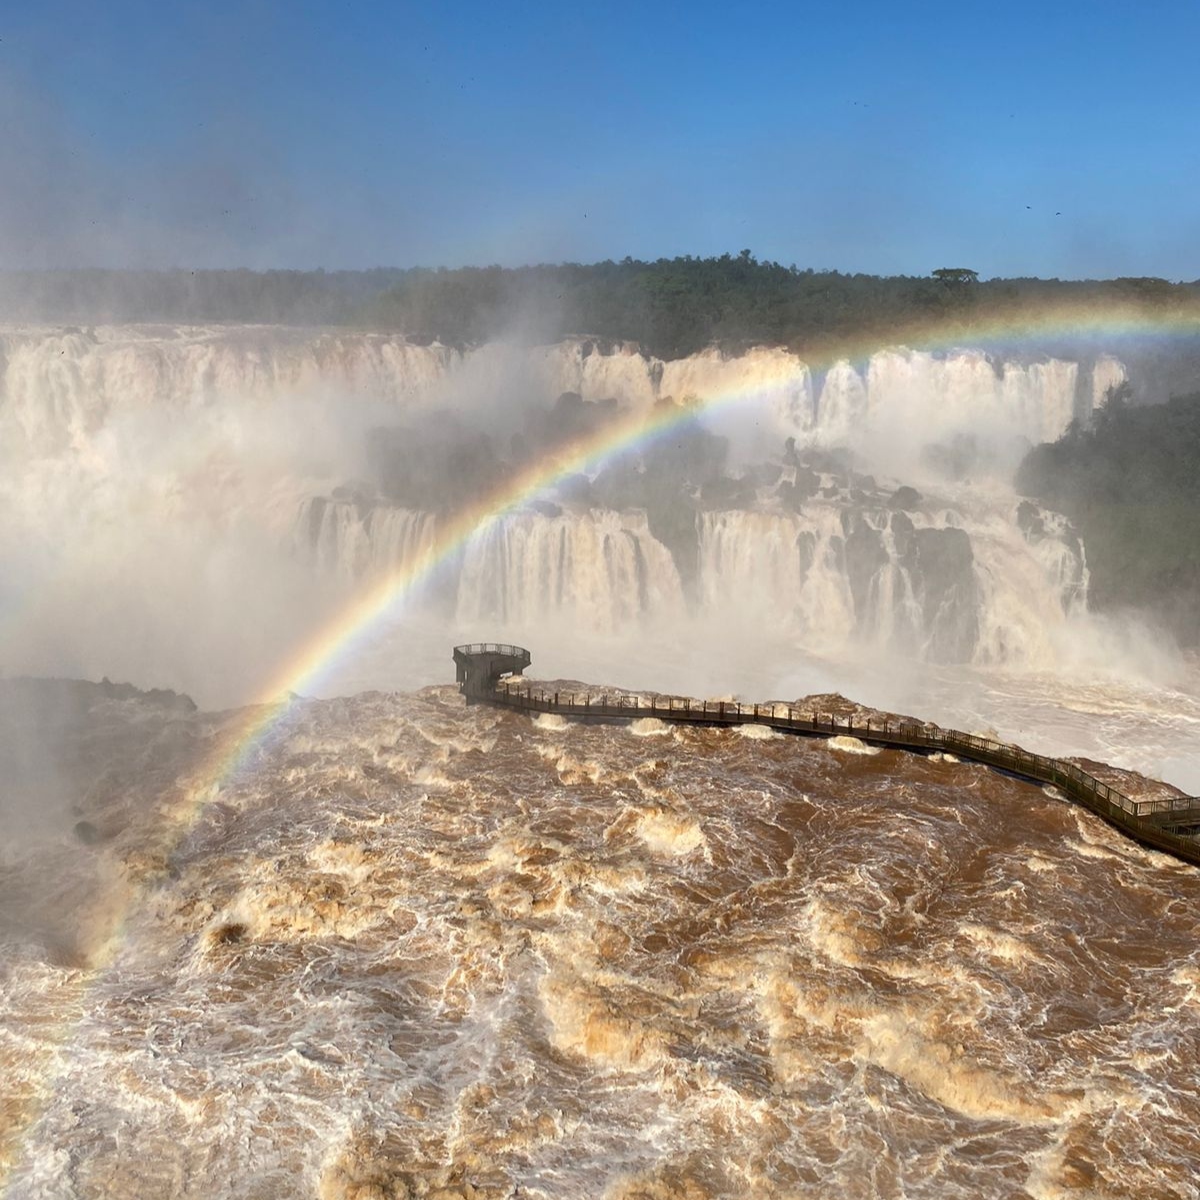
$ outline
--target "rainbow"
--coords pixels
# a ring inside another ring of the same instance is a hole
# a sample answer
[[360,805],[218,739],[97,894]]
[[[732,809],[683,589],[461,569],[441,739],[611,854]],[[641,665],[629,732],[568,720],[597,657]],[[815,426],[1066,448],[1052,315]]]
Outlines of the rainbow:
[[[333,668],[351,658],[385,619],[395,615],[418,587],[455,556],[478,531],[524,505],[573,474],[585,473],[609,458],[647,447],[701,414],[748,405],[770,393],[842,361],[859,362],[887,346],[937,351],[1065,340],[1145,338],[1149,340],[1200,337],[1200,314],[1078,305],[982,321],[929,321],[892,331],[887,337],[863,336],[830,341],[796,357],[780,357],[780,374],[688,405],[662,404],[648,411],[628,412],[593,434],[559,446],[439,524],[434,537],[418,555],[356,597],[332,620],[289,656],[263,690],[260,701],[234,714],[214,737],[214,746],[188,781],[175,845],[186,837],[221,790],[251,766],[255,753],[275,730],[281,728],[297,694],[316,691]],[[138,900],[135,894],[115,922],[113,934],[80,985],[86,991],[118,955]],[[38,1117],[31,1112],[13,1133],[22,1140]],[[11,1172],[0,1159],[0,1195],[7,1194]],[[73,1038],[74,1026],[64,1028],[57,1041],[66,1046]]]
[[[397,612],[416,587],[428,579],[486,525],[521,507],[574,474],[587,473],[605,460],[647,447],[700,414],[751,405],[785,385],[801,382],[811,369],[821,370],[843,361],[860,361],[883,348],[879,339],[858,336],[822,346],[818,353],[793,359],[793,366],[773,378],[686,405],[661,405],[649,411],[629,412],[592,435],[560,445],[487,494],[440,523],[434,538],[419,554],[354,599],[340,614],[290,657],[265,690],[261,702],[249,709],[201,774],[201,788],[211,790],[238,773],[257,744],[283,716],[295,695],[315,691],[334,666],[351,658],[383,620]],[[941,352],[965,345],[986,349],[990,344],[1062,338],[1157,338],[1200,337],[1200,312],[1156,313],[1139,308],[1108,309],[1074,306],[1031,315],[1028,311],[983,323],[937,321],[913,325],[888,339],[891,345]]]

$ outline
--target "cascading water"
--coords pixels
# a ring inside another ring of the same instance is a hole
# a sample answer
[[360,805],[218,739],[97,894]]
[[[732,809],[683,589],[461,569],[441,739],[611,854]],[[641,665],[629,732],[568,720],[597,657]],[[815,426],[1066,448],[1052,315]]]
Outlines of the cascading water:
[[[823,474],[819,494],[789,506],[770,485],[734,510],[697,510],[685,553],[642,513],[564,504],[559,511],[514,513],[477,531],[425,602],[473,625],[560,617],[581,631],[624,632],[648,622],[703,617],[761,630],[763,619],[798,644],[824,649],[851,644],[884,646],[933,660],[1044,664],[1052,655],[1053,630],[1086,605],[1083,549],[1059,517],[1042,513],[1023,520],[999,469],[1030,441],[1055,437],[1125,376],[1121,363],[1105,355],[1090,366],[1059,360],[996,363],[980,352],[880,351],[860,365],[840,361],[818,376],[787,351],[759,348],[733,358],[709,351],[675,362],[658,362],[629,345],[604,346],[584,338],[540,348],[493,344],[466,352],[385,335],[246,328],[101,327],[95,330],[15,330],[0,335],[0,431],[5,462],[3,544],[58,556],[9,606],[10,627],[25,629],[30,600],[68,565],[78,574],[87,543],[133,548],[191,539],[210,584],[213,545],[236,535],[251,547],[242,554],[262,566],[267,542],[309,566],[315,587],[347,588],[400,567],[433,544],[439,520],[428,511],[387,501],[352,483],[366,469],[360,444],[369,427],[461,397],[460,421],[489,420],[511,396],[551,398],[561,390],[644,409],[667,397],[697,400],[709,427],[731,437],[735,463],[779,456],[789,436],[802,451],[846,451],[879,478]],[[895,482],[917,483],[924,498],[906,513],[888,504]],[[102,655],[70,659],[95,672],[107,659]],[[111,671],[138,675],[116,649]],[[149,680],[205,690],[194,678]],[[278,565],[294,597],[294,567]],[[16,657],[20,669],[40,669],[36,658]],[[136,597],[142,609],[155,602],[153,589]],[[111,571],[96,591],[116,593]]]
[[702,607],[720,619],[741,622],[747,615],[795,630],[811,638],[823,637],[841,646],[853,636],[856,626],[854,600],[845,570],[843,533],[840,518],[831,506],[815,517],[763,512],[730,511],[702,514],[700,523],[700,579]]
[[364,576],[377,577],[410,562],[434,544],[437,521],[433,514],[394,507],[364,504],[361,500],[335,497],[307,497],[299,509],[295,528],[297,549],[309,555],[316,571],[349,583]]
[[[688,597],[671,553],[650,531],[642,512],[525,512],[490,522],[469,541],[454,574],[456,616],[464,626],[563,619],[583,632],[611,633],[695,615],[737,627],[770,627],[814,650],[832,651],[872,645],[935,661],[1044,665],[1050,661],[1052,632],[1085,607],[1087,578],[1082,548],[1061,517],[1025,505],[1021,523],[981,506],[908,513],[886,507],[822,501],[798,513],[738,510],[697,514],[698,570],[697,594]],[[316,499],[306,502],[297,521],[297,539],[310,553],[317,569],[347,581],[400,569],[431,544],[436,521],[431,515],[384,507],[363,508],[360,502]]]
[[[675,513],[643,476],[646,511],[601,506],[602,479],[483,522],[448,561],[454,577],[419,600],[440,618],[425,658],[411,605],[368,647],[363,624],[338,641],[374,679],[321,678],[326,695],[236,712],[199,712],[183,697],[55,679],[0,683],[0,943],[0,1191],[13,1196],[517,1196],[733,1200],[747,1195],[932,1196],[1194,1195],[1198,1111],[1191,1048],[1200,1036],[1196,873],[1135,845],[1052,792],[950,757],[879,753],[853,739],[754,738],[729,730],[518,719],[443,688],[386,694],[449,677],[450,625],[531,645],[539,674],[595,696],[606,684],[771,701],[806,696],[818,712],[864,715],[830,690],[969,730],[989,726],[1034,750],[1112,758],[1196,790],[1197,689],[1072,679],[1054,657],[1063,627],[1087,625],[1084,551],[1063,518],[1019,500],[971,439],[1000,424],[1015,443],[1059,428],[1088,390],[1073,363],[1002,364],[901,354],[813,378],[782,351],[663,364],[583,345],[459,354],[380,338],[245,331],[107,331],[8,338],[0,395],[0,667],[127,676],[235,700],[315,677],[291,656],[349,603],[461,526],[362,482],[356,395],[377,406],[437,402],[464,380],[485,390],[504,363],[525,381],[647,405],[667,394],[750,396],[714,420],[740,422],[741,450],[768,449],[741,480],[700,483]],[[478,453],[461,458],[462,474],[504,470]],[[1055,665],[1038,680],[991,664]],[[863,644],[867,670],[835,656]],[[324,614],[306,607],[323,587],[334,599]],[[889,426],[909,437],[886,457]],[[890,671],[886,647],[910,655]]]
[[1034,542],[994,513],[965,511],[907,512],[821,503],[808,508],[803,515],[740,511],[704,514],[701,520],[701,575],[703,604],[710,613],[732,621],[749,612],[793,633],[808,648],[829,652],[863,645],[891,648],[933,661],[1042,664],[1050,651],[1047,635],[1085,602],[1086,572],[1081,549],[1065,530],[1044,530]]
[[650,534],[644,514],[591,511],[580,514],[523,513],[489,522],[471,538],[464,552],[458,598],[458,618],[463,623],[514,622],[524,625],[563,617],[584,629],[606,633],[624,631],[645,621],[654,622],[684,614],[684,602],[678,571],[667,548]]
[[735,358],[708,351],[666,363],[626,345],[603,347],[583,338],[539,348],[491,344],[464,352],[437,344],[422,347],[385,334],[315,333],[270,327],[179,328],[136,326],[73,330],[0,330],[3,407],[0,416],[6,440],[18,434],[34,452],[53,453],[83,442],[112,421],[149,409],[179,412],[228,400],[243,404],[310,394],[409,405],[468,392],[480,395],[480,411],[501,387],[518,385],[550,398],[567,390],[590,400],[612,397],[642,409],[665,397],[705,401],[719,397],[740,397],[726,412],[733,427],[767,419],[773,448],[777,433],[822,445],[856,445],[864,441],[864,423],[890,433],[897,423],[915,424],[927,440],[959,432],[1001,433],[1034,441],[1051,440],[1125,378],[1124,367],[1112,356],[1100,356],[1090,368],[1092,386],[1080,402],[1079,363],[1058,360],[996,363],[980,351],[964,350],[941,356],[910,350],[880,350],[859,366],[839,361],[815,381],[806,362],[785,350],[757,348]]
[[0,365],[3,369],[1,422],[6,439],[18,433],[35,453],[55,453],[73,444],[78,450],[105,425],[148,410],[165,410],[177,414],[223,401],[243,404],[313,394],[408,402],[435,391],[463,363],[461,353],[442,346],[416,346],[386,335],[312,333],[271,327],[185,328],[134,326],[76,330],[27,330],[0,332]]

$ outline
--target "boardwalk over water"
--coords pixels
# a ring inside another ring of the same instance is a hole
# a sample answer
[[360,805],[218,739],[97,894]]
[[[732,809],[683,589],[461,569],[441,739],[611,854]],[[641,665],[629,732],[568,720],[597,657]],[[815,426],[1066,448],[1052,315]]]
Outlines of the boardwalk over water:
[[528,650],[499,643],[478,643],[454,648],[458,682],[469,703],[489,703],[528,713],[549,713],[584,722],[628,722],[651,717],[666,722],[704,726],[762,725],[785,734],[826,737],[849,736],[868,744],[927,754],[938,752],[977,762],[1032,782],[1050,785],[1138,842],[1200,866],[1200,796],[1133,799],[1075,765],[982,736],[905,720],[839,718],[781,703],[755,704],[622,694],[564,693],[525,683],[518,676],[532,662]]

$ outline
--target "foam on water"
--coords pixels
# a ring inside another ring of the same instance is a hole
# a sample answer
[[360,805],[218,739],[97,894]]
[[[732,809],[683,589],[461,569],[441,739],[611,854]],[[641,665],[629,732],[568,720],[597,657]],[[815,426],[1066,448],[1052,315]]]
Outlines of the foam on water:
[[880,753],[879,748],[869,745],[858,738],[845,735],[838,735],[828,739],[828,743],[832,749],[845,753],[860,755],[874,755]]
[[[1125,844],[1096,821],[1032,787],[970,766],[896,754],[849,758],[822,739],[749,739],[721,729],[679,729],[667,744],[601,725],[551,729],[434,691],[299,704],[292,735],[263,750],[256,774],[230,784],[139,894],[121,955],[81,993],[26,935],[12,931],[0,983],[0,1070],[22,1137],[4,1143],[13,1194],[53,1195],[68,1163],[83,1189],[179,1191],[245,1198],[302,1186],[318,1196],[457,1195],[747,1197],[767,1191],[860,1198],[880,1195],[881,1177],[863,1164],[888,1163],[888,1195],[920,1197],[1113,1189],[1186,1194],[1196,1153],[1197,1103],[1185,1048],[1200,1032],[1194,923],[1195,873]],[[176,815],[160,793],[138,799],[92,790],[84,811],[110,841],[72,850],[80,865],[101,853],[123,875],[140,872]],[[187,739],[146,750],[157,773],[187,768]],[[81,1005],[64,1057],[37,1032]],[[437,788],[427,773],[435,744]]]
[[636,737],[649,738],[666,736],[672,734],[672,727],[658,718],[640,718],[629,723],[629,732]]

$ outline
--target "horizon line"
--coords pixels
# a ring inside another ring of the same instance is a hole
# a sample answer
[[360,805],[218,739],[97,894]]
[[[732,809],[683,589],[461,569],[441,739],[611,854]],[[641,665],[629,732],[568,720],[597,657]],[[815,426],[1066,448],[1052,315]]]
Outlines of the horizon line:
[[[368,266],[319,265],[306,266],[282,265],[254,267],[236,264],[217,266],[107,264],[83,263],[66,266],[21,266],[0,264],[0,275],[64,275],[69,273],[179,275],[249,274],[360,275],[382,272],[447,274],[457,272],[520,272],[609,265],[655,267],[663,264],[735,262],[742,256],[728,252],[718,255],[676,255],[651,259],[628,256],[587,260],[571,259],[517,263],[406,264],[378,263]],[[935,278],[934,270],[973,270],[969,268],[933,268],[925,274],[846,270],[833,266],[801,266],[772,259],[759,259],[751,255],[747,261],[757,267],[776,268],[798,275],[819,275],[942,283],[945,287],[965,289],[996,283],[1029,283],[1073,285],[1128,283],[1158,283],[1174,288],[1200,288],[1200,279],[1172,279],[1157,275],[1124,275],[1074,277],[1030,275],[989,275],[964,284],[947,284]]]

